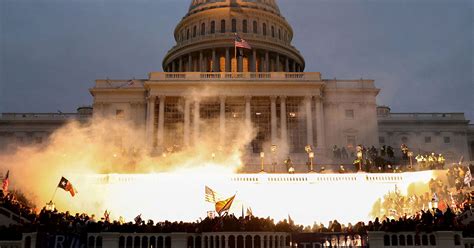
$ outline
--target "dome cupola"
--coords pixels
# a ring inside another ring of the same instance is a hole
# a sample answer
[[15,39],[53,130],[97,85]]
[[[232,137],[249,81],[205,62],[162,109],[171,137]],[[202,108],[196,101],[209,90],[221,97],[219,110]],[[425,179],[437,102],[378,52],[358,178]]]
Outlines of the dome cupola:
[[[282,15],[275,0],[192,0],[188,12],[176,27],[174,33],[176,45],[169,50],[163,61],[163,70],[167,72],[283,72],[299,72],[304,70],[305,64],[303,57],[296,48],[291,45],[293,34],[292,28]],[[235,33],[250,45],[251,49],[238,48],[234,50]]]

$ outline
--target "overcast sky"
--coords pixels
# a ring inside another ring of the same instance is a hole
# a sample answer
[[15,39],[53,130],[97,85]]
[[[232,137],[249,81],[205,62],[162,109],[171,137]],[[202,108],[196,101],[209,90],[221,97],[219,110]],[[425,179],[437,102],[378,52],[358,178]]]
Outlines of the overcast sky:
[[[378,104],[391,106],[393,112],[465,112],[468,118],[474,119],[474,45],[473,0],[279,0],[280,9],[293,28],[295,34],[293,44],[301,51],[306,61],[306,71],[318,71],[326,78],[353,79],[365,78],[374,79],[381,92],[378,97]],[[92,105],[92,98],[87,90],[93,86],[94,79],[103,78],[119,79],[146,78],[149,71],[162,71],[161,62],[165,54],[175,43],[172,35],[175,26],[186,12],[191,0],[0,0],[0,112],[71,112],[81,105]]]

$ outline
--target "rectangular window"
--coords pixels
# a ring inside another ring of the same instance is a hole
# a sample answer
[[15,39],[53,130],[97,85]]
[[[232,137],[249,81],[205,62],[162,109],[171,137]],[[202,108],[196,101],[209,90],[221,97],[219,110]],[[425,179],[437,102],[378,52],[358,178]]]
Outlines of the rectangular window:
[[346,137],[347,141],[347,147],[355,147],[356,141],[356,137],[354,136],[350,136],[350,135]]
[[431,143],[431,137],[430,136],[426,136],[425,139],[425,143]]
[[450,143],[451,139],[450,141],[450,137],[444,137],[444,143]]
[[350,109],[349,110],[345,110],[345,117],[348,119],[354,119],[354,110]]
[[381,136],[379,138],[379,143],[384,144],[385,142],[385,137]]
[[116,112],[116,119],[123,119],[124,117],[124,110],[120,109],[117,109]]

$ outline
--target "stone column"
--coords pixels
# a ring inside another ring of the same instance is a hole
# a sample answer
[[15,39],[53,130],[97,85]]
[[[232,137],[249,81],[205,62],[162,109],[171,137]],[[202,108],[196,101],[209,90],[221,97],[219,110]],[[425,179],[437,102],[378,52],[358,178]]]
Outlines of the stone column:
[[154,132],[153,134],[154,124],[155,104],[156,96],[149,96],[147,99],[147,107],[146,134],[146,138],[149,139],[148,142],[149,148],[153,148],[153,138]]
[[204,65],[203,60],[203,53],[204,52],[200,51],[199,56],[199,64],[198,62],[199,66],[198,70],[199,72],[203,72],[205,71],[204,68],[203,63]]
[[200,104],[198,100],[196,100],[194,104],[194,121],[194,128],[193,132],[194,144],[195,146],[198,142],[199,136],[199,131],[200,111]]
[[183,72],[183,61],[181,56],[179,59],[179,69],[178,67],[179,72]]
[[242,48],[238,48],[237,53],[237,60],[238,58],[237,64],[238,62],[237,67],[237,72],[243,72],[243,56],[244,55],[240,56],[240,52],[244,53]]
[[253,72],[257,72],[257,53],[256,49],[253,49],[252,52],[252,66],[251,71]]
[[286,96],[280,96],[280,107],[281,115],[280,113],[281,123],[281,140],[285,143],[288,141],[287,136],[287,122],[286,103]]
[[212,68],[212,72],[218,72],[217,62],[216,55],[216,50],[214,49],[212,49],[212,59],[213,63]]
[[175,61],[170,62],[172,63],[172,72],[176,72],[176,65]]
[[294,59],[293,61],[293,72],[297,72],[296,66],[296,62]]
[[231,72],[231,66],[230,49],[228,48],[226,48],[225,53],[225,71],[227,72]]
[[316,111],[316,122],[317,148],[320,149],[325,149],[325,139],[324,120],[324,110],[323,105],[322,98],[323,97],[320,96],[316,97],[316,107],[315,105]]
[[190,101],[189,99],[185,97],[184,116],[184,144],[187,148],[190,144],[189,140],[190,132]]
[[312,110],[311,106],[312,100],[312,96],[306,96],[305,99],[306,116],[307,126],[307,144],[313,146],[313,126]]
[[289,69],[289,59],[290,58],[286,57],[285,62],[285,71],[287,72],[291,71]]
[[192,67],[193,65],[192,56],[190,53],[188,56],[188,69],[187,67],[188,72],[191,72],[193,67]]
[[277,125],[276,106],[276,96],[270,96],[271,104],[271,140],[272,144],[276,144],[277,140]]
[[270,65],[269,52],[267,51],[265,51],[265,62],[266,70],[264,71],[269,72],[270,72]]
[[280,68],[280,57],[278,53],[276,55],[276,65],[275,63],[276,70],[277,72],[281,71]]
[[251,96],[245,96],[245,123],[247,128],[250,128],[251,126],[251,107],[250,103],[251,99]]
[[220,96],[220,133],[220,145],[224,146],[225,136],[225,96]]
[[164,114],[165,96],[161,95],[163,96],[159,96],[159,104],[158,123],[157,138],[158,142],[158,146],[161,150],[163,147],[164,141],[163,136],[164,138]]

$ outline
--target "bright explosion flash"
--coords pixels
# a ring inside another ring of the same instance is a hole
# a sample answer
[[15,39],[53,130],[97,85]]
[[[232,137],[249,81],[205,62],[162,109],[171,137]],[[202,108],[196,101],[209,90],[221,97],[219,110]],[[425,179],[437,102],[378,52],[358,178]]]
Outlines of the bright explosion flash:
[[[371,220],[370,212],[375,201],[396,187],[403,192],[407,190],[410,184],[420,182],[427,183],[432,177],[432,171],[394,174],[237,174],[219,171],[217,167],[208,166],[201,170],[197,168],[185,171],[169,173],[145,174],[113,174],[72,177],[78,182],[78,188],[83,188],[84,194],[77,194],[77,202],[87,202],[91,191],[101,195],[102,203],[89,203],[103,205],[102,213],[106,209],[112,211],[112,217],[117,218],[122,215],[126,220],[131,220],[140,213],[146,219],[178,221],[195,221],[199,218],[205,218],[207,211],[214,211],[214,204],[205,202],[204,187],[208,186],[217,192],[222,200],[236,194],[236,197],[230,212],[238,216],[249,207],[253,210],[254,215],[262,217],[269,216],[276,220],[286,219],[290,216],[297,224],[312,225],[315,221],[325,223],[336,219],[342,223],[353,223]],[[75,204],[73,200],[67,200],[67,204]],[[64,197],[68,197],[65,192]]]
[[[213,128],[208,125],[209,133],[202,131],[199,145],[186,149],[181,149],[166,156],[150,157],[147,152],[143,128],[111,120],[94,120],[93,124],[87,125],[72,123],[56,131],[51,137],[48,144],[42,147],[25,147],[9,154],[0,155],[0,171],[10,170],[11,188],[21,191],[37,206],[37,211],[49,201],[61,177],[66,177],[79,192],[72,198],[67,191],[58,190],[54,200],[57,210],[90,214],[95,214],[97,219],[101,218],[105,210],[111,211],[111,218],[116,220],[121,216],[130,221],[140,214],[145,219],[193,222],[207,216],[207,212],[214,210],[214,204],[205,202],[204,188],[208,186],[217,192],[222,200],[237,195],[230,211],[237,216],[250,207],[255,216],[272,218],[277,221],[291,217],[297,224],[311,225],[315,222],[327,223],[335,219],[342,223],[354,223],[371,219],[370,214],[374,203],[396,187],[403,193],[408,191],[413,184],[425,185],[434,176],[431,171],[394,174],[258,174],[236,174],[242,164],[242,150],[255,136],[254,130],[245,125],[236,124],[226,138],[232,145],[224,148],[220,147]],[[428,192],[428,187],[417,187],[417,194]],[[116,149],[123,144],[134,144],[123,151]]]

